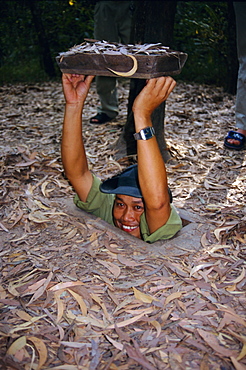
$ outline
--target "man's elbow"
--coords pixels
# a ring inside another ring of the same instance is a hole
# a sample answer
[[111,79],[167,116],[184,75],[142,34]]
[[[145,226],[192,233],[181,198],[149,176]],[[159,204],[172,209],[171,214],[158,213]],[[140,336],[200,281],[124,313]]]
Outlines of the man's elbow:
[[168,198],[169,199],[161,200],[159,199],[153,200],[153,203],[146,205],[146,208],[151,211],[161,212],[163,209],[163,211],[171,208],[170,205],[170,199]]

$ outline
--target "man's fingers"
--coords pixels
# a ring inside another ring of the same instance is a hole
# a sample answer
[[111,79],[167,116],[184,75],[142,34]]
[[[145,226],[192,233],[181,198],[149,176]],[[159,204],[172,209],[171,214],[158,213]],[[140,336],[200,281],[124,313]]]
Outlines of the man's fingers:
[[88,75],[87,77],[86,75],[85,82],[89,82],[87,83],[90,84],[94,78],[96,76],[92,75]]
[[172,80],[169,85],[167,93],[168,95],[169,96],[171,92],[172,92],[176,85],[176,81],[172,79]]
[[147,85],[149,90],[156,90],[156,92],[162,95],[163,95],[164,92],[164,96],[166,91],[169,95],[171,91],[172,91],[176,84],[176,82],[172,77],[168,76],[162,76],[164,77],[154,78],[149,80]]
[[170,77],[166,77],[165,80],[162,81],[162,84],[160,92],[159,92],[161,96],[163,96],[166,100],[176,85],[176,81],[174,80]]

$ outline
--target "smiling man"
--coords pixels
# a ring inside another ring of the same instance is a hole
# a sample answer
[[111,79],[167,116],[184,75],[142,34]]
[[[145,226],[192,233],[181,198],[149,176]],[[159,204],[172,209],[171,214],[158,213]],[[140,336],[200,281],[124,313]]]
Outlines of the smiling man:
[[131,233],[134,236],[141,238],[140,225],[140,217],[144,211],[144,205],[142,200],[140,199],[125,195],[117,195],[115,199],[113,211],[114,221],[115,226],[123,230],[123,231]]
[[133,165],[121,173],[102,183],[88,168],[82,134],[82,114],[84,104],[93,76],[63,74],[63,89],[66,103],[63,128],[61,152],[64,170],[76,193],[74,201],[78,207],[103,219],[109,223],[130,234],[151,243],[161,239],[167,239],[173,237],[181,227],[181,220],[171,202],[167,181],[166,168],[158,146],[151,120],[151,114],[162,102],[166,100],[177,83],[170,77],[163,77],[149,80],[144,88],[136,98],[133,107],[136,133],[133,135],[137,142],[138,165]]

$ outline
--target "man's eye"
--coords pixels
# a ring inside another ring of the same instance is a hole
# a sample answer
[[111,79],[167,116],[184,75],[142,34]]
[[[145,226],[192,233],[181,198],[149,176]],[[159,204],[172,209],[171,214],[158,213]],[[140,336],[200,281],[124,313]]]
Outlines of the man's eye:
[[116,203],[117,207],[123,207],[125,205],[122,203],[118,202]]
[[143,208],[142,206],[137,206],[139,205],[135,206],[135,209],[139,211],[144,209]]

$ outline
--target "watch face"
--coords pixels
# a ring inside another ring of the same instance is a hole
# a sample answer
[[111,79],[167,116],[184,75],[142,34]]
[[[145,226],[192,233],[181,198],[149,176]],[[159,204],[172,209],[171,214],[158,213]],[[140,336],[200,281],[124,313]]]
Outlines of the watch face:
[[152,127],[149,127],[145,128],[142,130],[145,137],[145,140],[147,140],[153,137],[154,135],[154,131]]
[[133,135],[136,141],[137,140],[147,140],[151,138],[155,135],[155,131],[153,127],[147,127],[145,128],[140,130],[139,133],[137,133],[133,134]]

